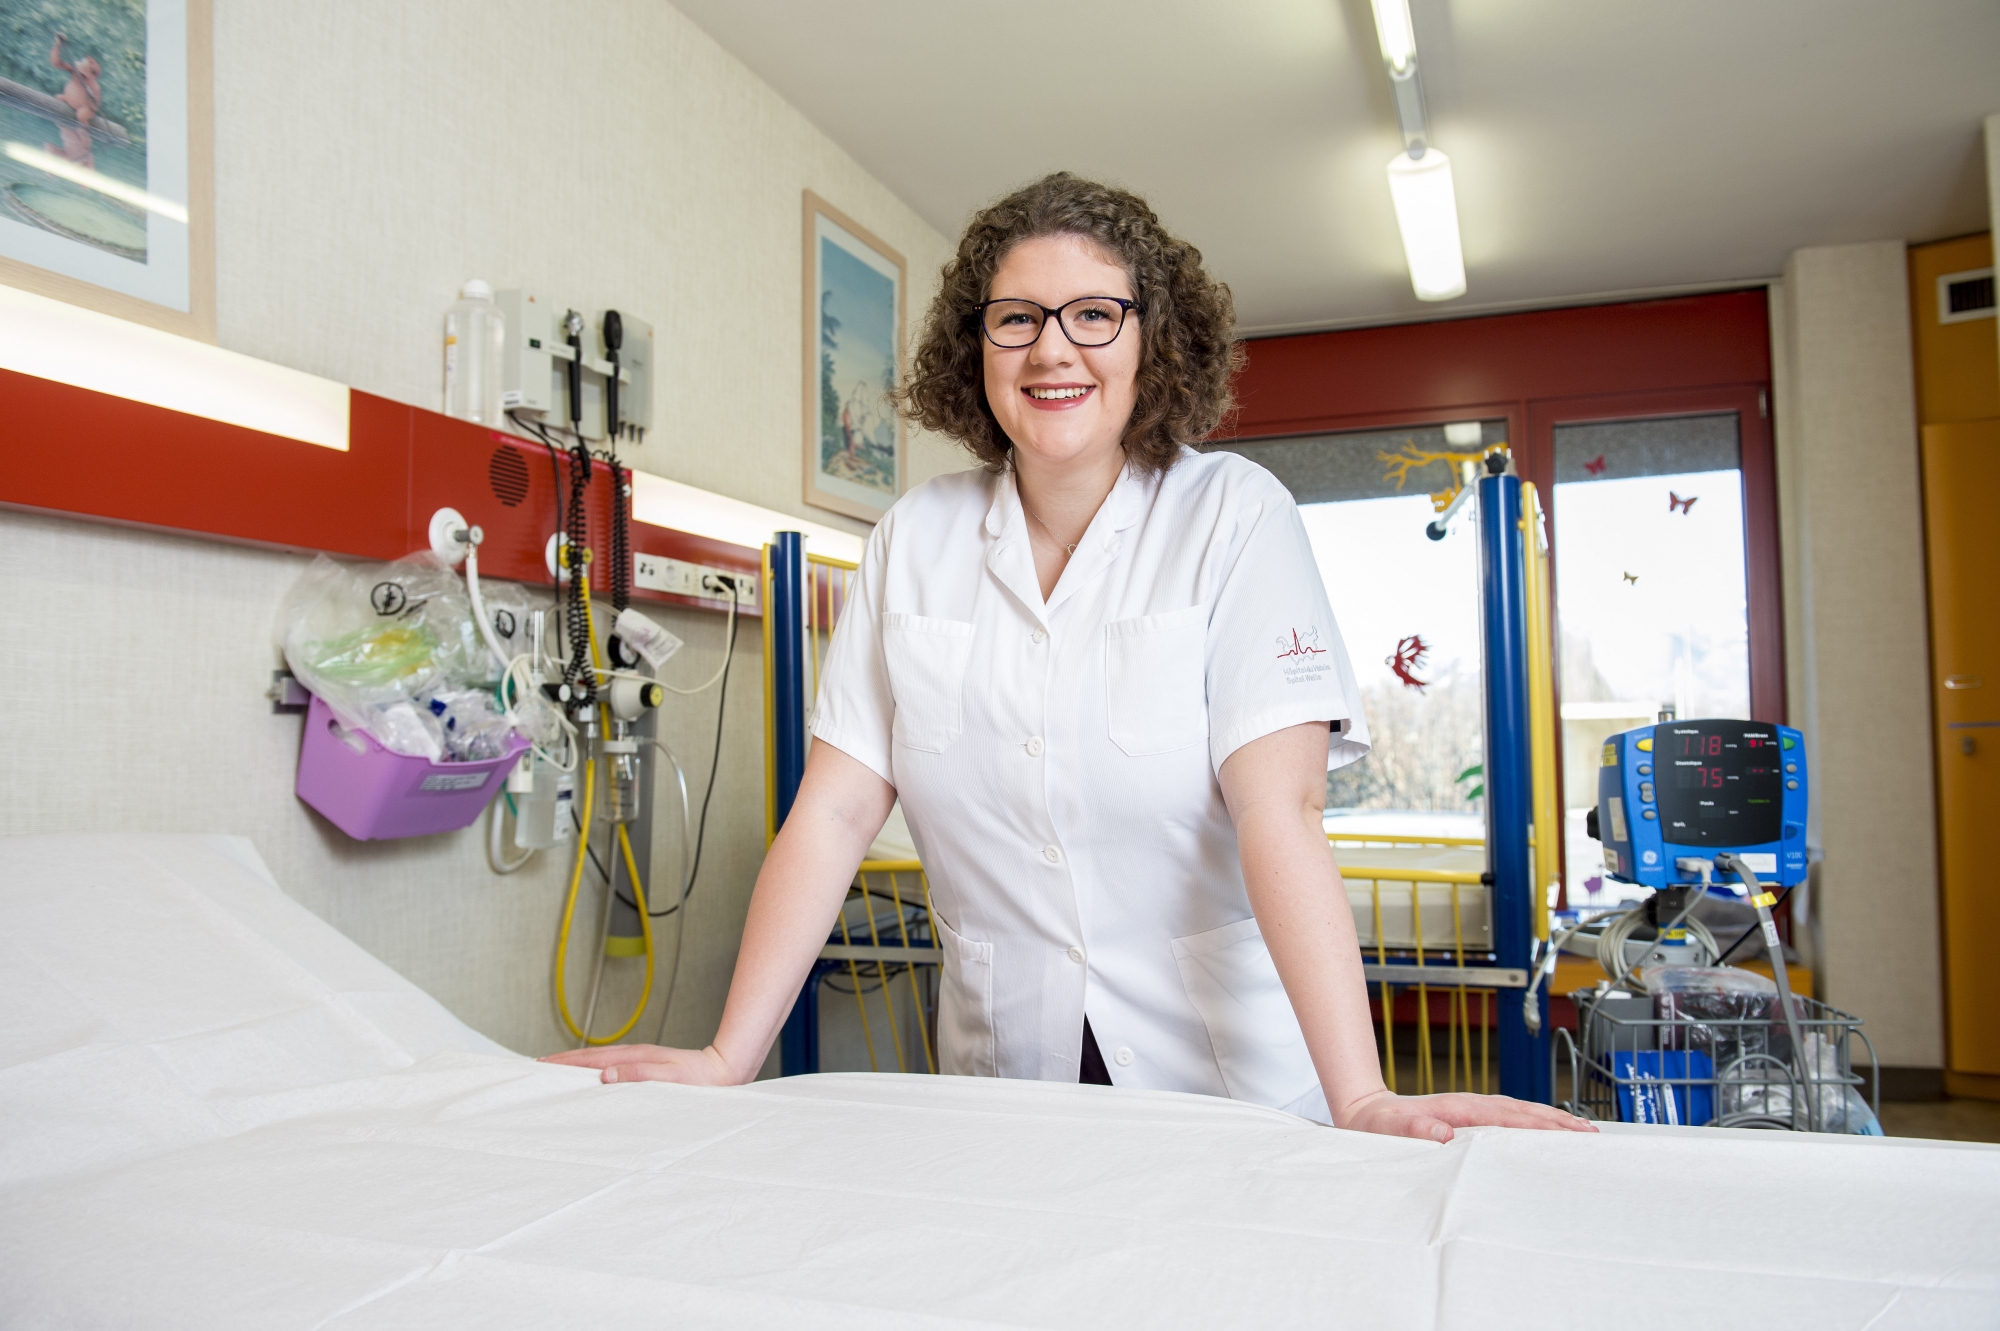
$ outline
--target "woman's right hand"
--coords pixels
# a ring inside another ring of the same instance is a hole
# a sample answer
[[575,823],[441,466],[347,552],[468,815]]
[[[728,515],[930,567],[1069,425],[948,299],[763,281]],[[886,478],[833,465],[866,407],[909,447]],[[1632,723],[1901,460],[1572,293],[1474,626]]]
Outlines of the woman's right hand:
[[678,1049],[646,1044],[608,1046],[569,1051],[543,1057],[539,1061],[600,1070],[600,1080],[606,1084],[647,1081],[661,1081],[704,1086],[733,1086],[753,1080],[755,1069],[745,1076],[733,1070],[713,1045],[701,1050]]

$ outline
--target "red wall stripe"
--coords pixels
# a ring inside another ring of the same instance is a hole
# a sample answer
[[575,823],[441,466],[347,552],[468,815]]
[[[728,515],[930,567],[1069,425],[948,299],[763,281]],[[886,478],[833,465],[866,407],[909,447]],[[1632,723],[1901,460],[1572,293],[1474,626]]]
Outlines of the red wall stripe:
[[[482,572],[501,579],[546,584],[545,546],[558,521],[547,452],[540,444],[362,392],[350,391],[350,448],[343,452],[0,369],[0,419],[5,421],[0,504],[278,549],[387,560],[427,547],[430,515],[439,507],[452,506],[483,529]],[[755,576],[761,570],[761,551],[633,521],[633,551],[711,565]],[[598,460],[586,492],[593,589],[609,590],[610,467]],[[495,453],[511,453],[526,465],[527,491],[515,505],[505,504],[492,479]],[[727,603],[634,589],[634,598],[719,609]],[[570,462],[559,458],[566,487]]]

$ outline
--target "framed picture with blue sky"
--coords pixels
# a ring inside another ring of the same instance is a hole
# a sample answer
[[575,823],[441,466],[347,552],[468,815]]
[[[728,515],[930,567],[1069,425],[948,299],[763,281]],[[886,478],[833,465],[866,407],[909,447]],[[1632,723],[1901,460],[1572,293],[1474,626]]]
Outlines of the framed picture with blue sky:
[[904,257],[839,210],[808,190],[803,193],[804,329],[804,502],[869,522],[877,521],[899,497],[903,483],[906,429],[889,395],[897,383],[904,341],[907,272]]

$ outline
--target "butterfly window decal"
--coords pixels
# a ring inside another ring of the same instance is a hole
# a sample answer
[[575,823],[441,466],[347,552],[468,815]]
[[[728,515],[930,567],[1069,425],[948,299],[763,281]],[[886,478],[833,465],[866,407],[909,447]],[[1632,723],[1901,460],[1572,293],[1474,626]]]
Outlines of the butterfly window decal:
[[1415,634],[1399,639],[1393,654],[1384,661],[1395,676],[1406,686],[1422,692],[1429,683],[1418,678],[1415,672],[1422,667],[1428,655],[1429,647],[1420,636]]
[[1670,505],[1670,512],[1678,511],[1684,515],[1691,515],[1692,505],[1698,500],[1698,496],[1681,497],[1671,490],[1669,495]]

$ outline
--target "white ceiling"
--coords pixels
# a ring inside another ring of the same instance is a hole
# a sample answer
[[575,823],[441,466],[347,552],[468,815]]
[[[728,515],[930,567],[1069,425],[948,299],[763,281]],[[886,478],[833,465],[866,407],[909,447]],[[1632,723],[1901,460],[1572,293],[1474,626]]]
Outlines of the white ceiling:
[[1390,321],[1774,276],[1797,247],[1892,238],[1920,241],[1987,228],[1981,119],[2000,110],[2000,2],[1967,0],[1411,0],[1434,143],[1453,160],[1470,289],[1442,306],[1416,302],[1407,282],[1383,168],[1401,145],[1365,0],[678,0],[676,5],[775,88],[939,230],[955,239],[970,209],[1041,173],[1063,168],[1133,187],[1233,285],[1246,332]]

